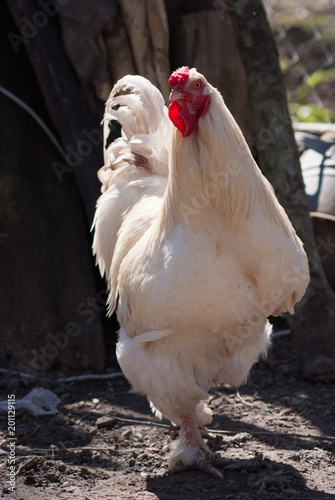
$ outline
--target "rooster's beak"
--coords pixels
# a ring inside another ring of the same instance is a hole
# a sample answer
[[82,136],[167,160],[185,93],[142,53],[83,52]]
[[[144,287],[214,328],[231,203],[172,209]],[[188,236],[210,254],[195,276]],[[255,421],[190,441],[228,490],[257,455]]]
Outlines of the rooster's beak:
[[172,101],[180,99],[183,99],[184,97],[182,93],[177,91],[176,89],[171,89],[170,95],[169,96],[169,100]]

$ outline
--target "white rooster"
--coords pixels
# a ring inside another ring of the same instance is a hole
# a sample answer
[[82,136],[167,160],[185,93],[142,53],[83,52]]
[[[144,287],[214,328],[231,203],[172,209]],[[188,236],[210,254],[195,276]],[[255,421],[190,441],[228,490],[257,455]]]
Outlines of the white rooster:
[[309,273],[305,251],[285,212],[278,202],[271,186],[255,163],[240,129],[225,105],[221,95],[196,69],[182,67],[170,76],[171,102],[168,112],[160,92],[144,77],[128,75],[117,82],[106,104],[105,121],[118,120],[122,127],[122,137],[114,141],[105,152],[105,165],[98,174],[103,186],[95,213],[93,250],[102,274],[106,274],[109,287],[109,313],[116,309],[120,326],[117,355],[122,370],[137,392],[146,395],[154,412],[165,417],[180,427],[179,439],[173,443],[169,455],[169,472],[196,467],[221,477],[221,473],[212,465],[215,458],[201,436],[199,426],[210,424],[212,412],[205,403],[210,388],[221,383],[238,385],[245,381],[252,365],[268,348],[271,329],[266,317],[294,311],[293,305],[303,297],[309,281]]

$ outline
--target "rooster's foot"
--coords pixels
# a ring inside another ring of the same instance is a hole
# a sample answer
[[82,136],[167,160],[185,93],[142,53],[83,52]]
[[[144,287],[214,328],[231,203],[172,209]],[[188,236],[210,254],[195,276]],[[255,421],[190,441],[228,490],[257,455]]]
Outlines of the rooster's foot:
[[213,464],[218,464],[223,463],[221,459],[213,453],[205,443],[201,435],[198,420],[195,411],[185,416],[181,417],[181,422],[178,440],[172,442],[168,456],[169,460],[169,468],[166,474],[170,474],[182,471],[188,469],[198,469],[219,478],[223,478],[222,473],[217,470]]
[[206,452],[201,449],[197,449],[196,456],[192,463],[185,464],[181,460],[177,462],[168,469],[163,475],[169,475],[184,471],[190,469],[197,469],[214,476],[223,479],[223,474],[219,470],[215,468],[213,464],[218,465],[221,463],[219,458],[214,453],[210,452]]

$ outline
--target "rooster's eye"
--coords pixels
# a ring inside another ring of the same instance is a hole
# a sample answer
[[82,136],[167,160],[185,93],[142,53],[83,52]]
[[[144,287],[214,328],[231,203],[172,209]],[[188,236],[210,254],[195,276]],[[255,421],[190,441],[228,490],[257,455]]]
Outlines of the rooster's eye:
[[201,85],[200,82],[196,82],[194,85],[194,88],[200,88]]

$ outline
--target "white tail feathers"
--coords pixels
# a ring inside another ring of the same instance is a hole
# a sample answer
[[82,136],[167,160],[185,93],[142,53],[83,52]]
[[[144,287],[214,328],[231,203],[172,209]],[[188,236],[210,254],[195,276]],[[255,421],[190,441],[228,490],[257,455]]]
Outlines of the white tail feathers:
[[108,187],[109,181],[116,169],[120,175],[123,169],[143,168],[148,172],[160,175],[167,176],[168,170],[168,138],[170,125],[164,100],[160,91],[146,79],[137,75],[128,75],[118,81],[114,87],[106,104],[105,114],[103,119],[104,125],[104,141],[105,147],[109,132],[109,121],[115,120],[119,122],[122,128],[122,137],[110,144],[104,153],[105,166],[99,171],[99,178],[103,184],[103,192]]
[[109,309],[111,313],[116,307],[118,292],[118,276],[121,263],[130,250],[152,224],[160,209],[167,182],[168,170],[168,147],[170,123],[162,95],[149,81],[140,76],[128,75],[117,82],[113,89],[107,102],[104,118],[104,148],[109,134],[109,122],[116,119],[122,127],[122,135],[109,145],[105,152],[105,165],[98,173],[102,186],[102,195],[98,201],[93,226],[95,230],[93,245],[93,250],[102,275],[106,274],[110,291],[109,298]]

